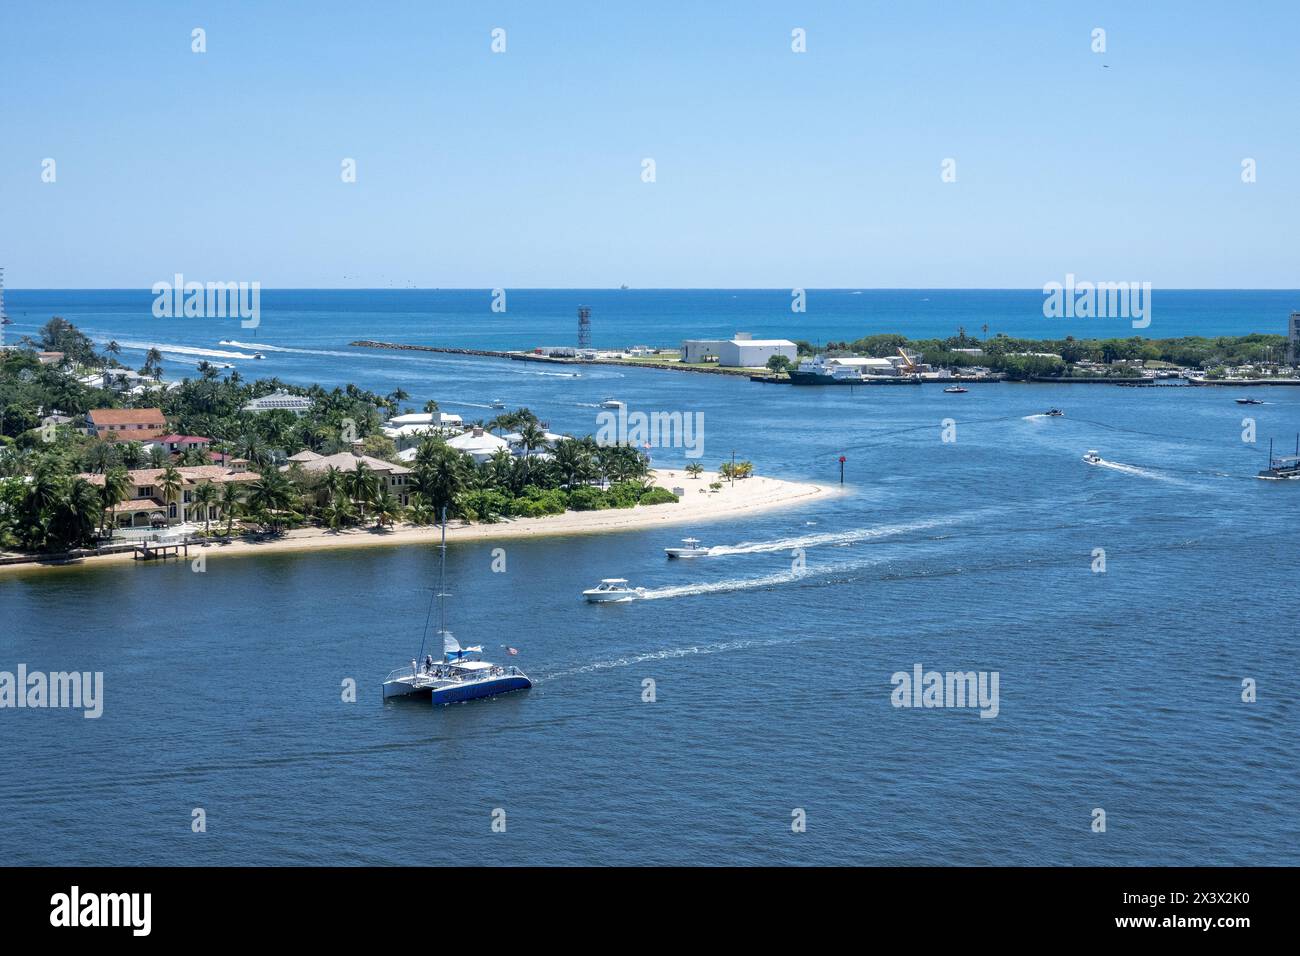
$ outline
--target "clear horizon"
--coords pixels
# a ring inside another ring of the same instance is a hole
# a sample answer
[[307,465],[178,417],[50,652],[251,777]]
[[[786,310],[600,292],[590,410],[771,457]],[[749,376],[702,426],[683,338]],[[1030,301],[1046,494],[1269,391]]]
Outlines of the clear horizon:
[[[324,3],[309,9],[235,2],[217,9],[160,7],[128,14],[82,1],[0,13],[0,57],[7,66],[6,147],[0,154],[0,256],[11,289],[143,289],[178,272],[200,281],[259,281],[265,289],[604,288],[1038,289],[1070,272],[1092,281],[1148,282],[1163,289],[1289,289],[1298,285],[1286,210],[1300,201],[1300,130],[1286,121],[1300,92],[1289,45],[1300,14],[1282,2],[1261,3],[1247,16],[1201,4],[1095,4],[1080,12],[1016,2],[876,10],[763,2],[738,12],[677,3],[561,17],[514,2],[482,10],[393,3],[382,17],[357,17],[354,4]],[[806,52],[793,52],[792,30],[804,30]],[[505,30],[505,52],[492,52],[494,29]],[[193,52],[193,30],[202,28],[204,52]],[[644,160],[654,160],[654,182],[643,182]],[[355,161],[355,182],[343,182],[345,161]],[[1094,52],[1096,29],[1105,30],[1105,52]]]

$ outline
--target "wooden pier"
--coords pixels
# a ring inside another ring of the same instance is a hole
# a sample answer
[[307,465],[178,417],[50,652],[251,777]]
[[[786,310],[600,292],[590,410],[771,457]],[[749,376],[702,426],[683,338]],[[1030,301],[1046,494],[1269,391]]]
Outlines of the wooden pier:
[[135,545],[133,557],[136,560],[164,559],[168,557],[188,558],[188,539],[182,541],[173,543],[143,542]]

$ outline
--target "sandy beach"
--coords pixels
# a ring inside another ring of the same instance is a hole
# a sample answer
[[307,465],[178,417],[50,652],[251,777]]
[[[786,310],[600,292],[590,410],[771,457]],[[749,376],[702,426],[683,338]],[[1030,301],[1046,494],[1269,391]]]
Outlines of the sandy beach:
[[[492,524],[469,524],[459,521],[448,522],[448,542],[492,539],[535,538],[699,524],[771,510],[802,505],[832,497],[841,491],[837,485],[804,483],[757,476],[724,483],[721,491],[709,492],[709,483],[720,479],[716,472],[704,472],[696,479],[682,471],[664,469],[653,472],[653,483],[668,489],[681,488],[686,492],[678,502],[625,509],[573,512],[539,518],[504,519]],[[373,526],[330,531],[322,528],[296,528],[275,539],[190,545],[189,559],[266,554],[281,552],[429,544],[438,542],[439,530],[436,526],[414,526],[401,523],[378,532]],[[0,574],[57,568],[94,566],[135,561],[131,551],[56,564],[28,563],[0,566]]]

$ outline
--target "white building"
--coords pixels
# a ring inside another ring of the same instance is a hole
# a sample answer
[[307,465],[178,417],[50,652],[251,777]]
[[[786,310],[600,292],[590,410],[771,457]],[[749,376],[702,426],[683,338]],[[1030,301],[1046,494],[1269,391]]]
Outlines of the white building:
[[242,406],[242,410],[254,413],[260,413],[275,410],[286,410],[298,415],[303,415],[313,407],[313,403],[311,399],[301,396],[292,395],[283,391],[277,391],[265,396],[254,399]]
[[445,442],[449,447],[470,455],[478,464],[488,460],[498,451],[502,450],[509,451],[509,442],[478,427],[449,439]]
[[784,355],[791,363],[797,361],[797,348],[794,342],[784,339],[755,339],[748,333],[739,332],[730,340],[684,340],[681,349],[681,361],[694,364],[715,360],[722,367],[764,367],[773,355]]
[[416,446],[427,437],[435,435],[453,435],[463,431],[463,418],[459,415],[442,412],[435,413],[410,413],[390,418],[382,428],[382,433],[394,442],[399,451]]

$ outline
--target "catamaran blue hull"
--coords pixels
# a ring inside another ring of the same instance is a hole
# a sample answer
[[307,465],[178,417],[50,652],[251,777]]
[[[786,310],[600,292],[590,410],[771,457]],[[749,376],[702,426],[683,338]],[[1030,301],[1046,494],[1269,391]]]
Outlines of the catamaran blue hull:
[[528,689],[532,686],[529,679],[523,676],[511,675],[497,679],[473,682],[462,686],[444,687],[431,692],[432,704],[437,705],[456,703]]

